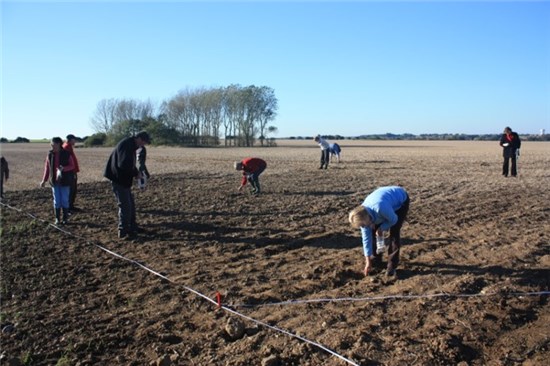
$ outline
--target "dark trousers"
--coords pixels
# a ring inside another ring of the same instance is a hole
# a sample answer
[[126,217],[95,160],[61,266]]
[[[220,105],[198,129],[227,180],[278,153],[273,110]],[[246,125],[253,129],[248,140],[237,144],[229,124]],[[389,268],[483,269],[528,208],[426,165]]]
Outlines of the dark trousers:
[[76,199],[77,191],[77,175],[75,172],[73,180],[70,186],[69,203],[69,207],[70,209],[74,209],[75,206],[74,205]]
[[136,216],[134,198],[132,193],[131,188],[124,187],[116,183],[112,182],[112,186],[115,196],[119,210],[118,211],[118,230],[127,233],[137,230],[136,220]]
[[325,169],[328,167],[330,155],[330,150],[328,149],[324,150],[321,150],[320,167],[321,168],[325,167]]
[[259,177],[261,173],[265,170],[265,167],[262,168],[250,175],[247,180],[251,185],[255,191],[256,193],[260,193],[260,188]]
[[508,176],[510,159],[511,161],[511,172],[510,172],[512,176],[517,176],[517,166],[516,157],[514,153],[511,157],[506,156],[504,157],[503,166],[503,173],[501,173],[505,176]]
[[[390,272],[394,271],[397,267],[399,263],[400,243],[400,234],[401,228],[406,218],[407,214],[409,210],[410,200],[408,196],[406,200],[403,204],[399,209],[395,212],[398,217],[397,223],[390,228],[388,255],[387,271]],[[376,234],[377,227],[373,230],[372,237],[374,238]],[[380,256],[376,255],[375,261],[380,261]]]

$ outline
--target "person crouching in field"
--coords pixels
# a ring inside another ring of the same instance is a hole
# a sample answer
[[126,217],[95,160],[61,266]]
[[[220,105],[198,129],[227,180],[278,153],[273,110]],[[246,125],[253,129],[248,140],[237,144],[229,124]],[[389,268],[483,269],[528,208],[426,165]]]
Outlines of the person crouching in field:
[[[410,199],[405,189],[399,186],[388,186],[378,188],[368,195],[362,204],[354,209],[349,214],[349,221],[352,227],[361,229],[363,247],[365,258],[365,264],[364,273],[366,277],[371,270],[374,261],[380,261],[385,248],[384,232],[389,230],[389,247],[387,248],[388,258],[386,276],[395,276],[395,272],[399,263],[400,241],[400,231],[409,209]],[[376,236],[376,248],[374,242]]]
[[55,217],[55,225],[60,223],[64,224],[68,223],[69,209],[69,201],[70,189],[73,178],[75,165],[72,157],[70,153],[62,148],[63,140],[59,137],[54,137],[51,141],[52,150],[49,151],[45,161],[44,173],[40,186],[44,187],[47,180],[52,188]]
[[105,168],[104,176],[111,181],[112,187],[118,206],[118,237],[121,239],[132,239],[136,237],[138,229],[136,221],[135,201],[131,189],[135,177],[138,181],[141,177],[141,174],[136,166],[136,151],[145,145],[150,143],[150,138],[148,132],[142,131],[135,136],[126,138],[119,142],[112,152]]
[[259,158],[246,158],[240,162],[235,162],[234,165],[235,169],[242,172],[243,175],[240,187],[238,189],[240,192],[244,187],[248,181],[252,187],[252,194],[257,195],[261,192],[259,178],[260,174],[266,169],[267,165],[265,161]]
[[509,162],[511,159],[511,167],[510,172],[512,177],[517,177],[517,158],[519,155],[519,150],[521,145],[521,141],[518,134],[512,131],[511,127],[505,127],[504,131],[500,139],[499,144],[503,149],[503,168],[502,172],[503,176],[508,177],[509,169]]
[[330,155],[330,146],[329,142],[324,139],[319,135],[315,136],[313,141],[317,142],[321,149],[321,152],[320,165],[319,169],[327,169],[328,167]]
[[330,146],[330,153],[331,159],[334,157],[336,157],[337,163],[340,163],[341,151],[339,144],[335,143],[331,143]]

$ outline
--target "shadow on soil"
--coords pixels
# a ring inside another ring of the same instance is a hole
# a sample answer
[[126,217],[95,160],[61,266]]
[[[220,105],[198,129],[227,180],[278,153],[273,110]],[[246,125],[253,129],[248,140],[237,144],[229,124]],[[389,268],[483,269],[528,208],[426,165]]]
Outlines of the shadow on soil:
[[[525,285],[550,286],[550,269],[528,269],[524,268],[518,269],[512,269],[500,266],[490,266],[484,267],[463,265],[445,264],[435,264],[419,262],[408,263],[409,270],[404,269],[400,271],[400,278],[406,278],[421,275],[434,274],[456,276],[460,276],[469,274],[473,274],[478,276],[489,275],[498,277],[511,278],[518,280],[517,284]],[[418,270],[413,269],[418,267]]]

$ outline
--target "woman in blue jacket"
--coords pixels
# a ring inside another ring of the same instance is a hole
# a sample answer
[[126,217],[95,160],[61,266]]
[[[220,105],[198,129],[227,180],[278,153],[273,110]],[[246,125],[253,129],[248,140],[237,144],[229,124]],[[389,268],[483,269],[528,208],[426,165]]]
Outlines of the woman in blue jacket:
[[[352,227],[361,229],[363,246],[365,258],[365,264],[364,273],[366,277],[372,269],[373,261],[380,258],[384,251],[386,251],[384,233],[389,230],[389,245],[387,249],[388,257],[386,276],[394,276],[397,267],[399,263],[400,241],[400,231],[409,209],[410,199],[405,189],[399,186],[388,186],[386,187],[380,187],[367,196],[363,203],[349,213],[349,221]],[[374,237],[376,237],[377,246],[375,249]]]

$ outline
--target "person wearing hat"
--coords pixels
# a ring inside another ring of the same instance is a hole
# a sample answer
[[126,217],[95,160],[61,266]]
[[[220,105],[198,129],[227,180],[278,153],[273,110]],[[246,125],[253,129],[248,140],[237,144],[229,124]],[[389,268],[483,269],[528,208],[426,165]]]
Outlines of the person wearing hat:
[[[396,270],[399,263],[400,243],[400,231],[409,209],[410,200],[408,194],[405,189],[399,186],[388,186],[378,188],[368,195],[362,204],[354,209],[349,213],[349,221],[352,227],[361,229],[363,248],[366,261],[364,271],[365,277],[369,274],[375,261],[380,261],[381,257],[386,250],[384,233],[389,230],[389,246],[387,247],[388,259],[386,276],[391,277],[395,276]],[[376,236],[376,247],[374,242]]]
[[70,153],[72,157],[74,165],[73,176],[70,187],[69,200],[69,213],[80,210],[74,205],[75,203],[77,192],[77,174],[79,170],[78,160],[74,151],[74,147],[76,143],[76,138],[73,134],[66,135],[66,141],[63,145],[62,148]]
[[262,172],[266,169],[267,165],[265,161],[259,158],[246,158],[240,162],[235,162],[234,165],[235,169],[242,172],[243,175],[240,187],[238,189],[240,192],[244,187],[248,181],[252,187],[252,194],[257,195],[260,193],[260,188],[259,177]]
[[498,144],[503,148],[503,156],[504,160],[503,163],[502,176],[508,177],[509,170],[510,166],[509,162],[511,161],[511,166],[510,173],[512,177],[517,177],[517,158],[519,155],[519,150],[521,145],[521,141],[518,134],[512,131],[511,127],[505,127],[505,128]]
[[151,142],[150,136],[147,132],[143,131],[132,137],[125,138],[119,142],[112,152],[105,167],[104,176],[111,181],[112,187],[118,206],[118,237],[132,239],[137,235],[138,226],[137,228],[134,198],[131,189],[134,179],[141,179],[141,174],[136,165],[136,151],[140,148]]

